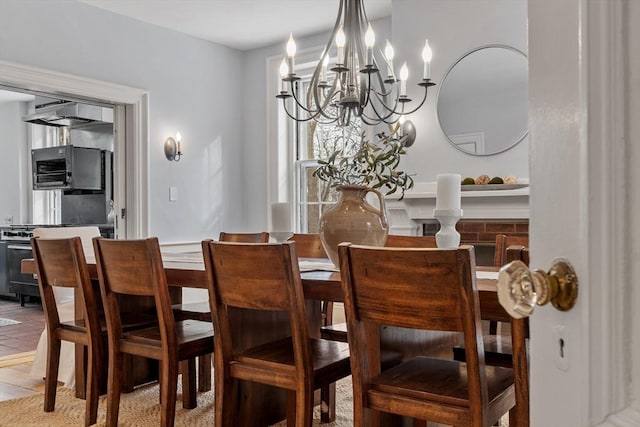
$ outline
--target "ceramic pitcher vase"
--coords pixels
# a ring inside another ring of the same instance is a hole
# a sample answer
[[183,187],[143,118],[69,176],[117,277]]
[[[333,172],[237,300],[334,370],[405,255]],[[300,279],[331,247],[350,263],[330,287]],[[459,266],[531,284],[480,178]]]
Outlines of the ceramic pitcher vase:
[[[338,245],[343,242],[373,246],[384,246],[388,232],[388,227],[384,199],[380,192],[363,186],[354,186],[345,185],[336,187],[339,197],[338,202],[323,213],[319,227],[319,234],[323,245],[329,257],[335,266],[339,267]],[[378,197],[380,209],[374,207],[366,201],[366,195],[371,192]]]

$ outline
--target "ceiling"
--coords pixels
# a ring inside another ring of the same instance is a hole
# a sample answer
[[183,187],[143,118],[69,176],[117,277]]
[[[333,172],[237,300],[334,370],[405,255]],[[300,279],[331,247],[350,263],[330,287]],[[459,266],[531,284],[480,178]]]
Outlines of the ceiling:
[[[80,0],[81,2],[142,21],[241,50],[248,50],[281,42],[285,42],[289,32],[293,32],[294,38],[317,33],[331,29],[335,21],[340,0],[135,0]],[[372,20],[391,15],[391,0],[365,0],[365,7],[368,18]]]

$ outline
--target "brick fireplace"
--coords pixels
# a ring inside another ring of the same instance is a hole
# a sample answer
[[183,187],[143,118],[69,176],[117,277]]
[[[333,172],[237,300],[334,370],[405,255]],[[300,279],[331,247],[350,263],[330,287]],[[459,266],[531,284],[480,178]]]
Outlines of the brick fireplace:
[[[528,236],[529,222],[529,187],[512,190],[480,191],[463,191],[461,202],[464,213],[456,227],[461,236],[461,243],[474,245],[476,249],[476,261],[478,265],[493,265],[496,235],[501,234],[521,236]],[[433,216],[436,196],[435,183],[418,183],[411,192],[407,192],[403,200],[386,200],[390,224],[390,233],[394,234],[415,235],[435,235],[441,226]]]

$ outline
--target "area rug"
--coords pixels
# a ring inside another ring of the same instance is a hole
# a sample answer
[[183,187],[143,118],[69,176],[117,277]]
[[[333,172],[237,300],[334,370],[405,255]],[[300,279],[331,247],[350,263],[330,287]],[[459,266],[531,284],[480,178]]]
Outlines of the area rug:
[[22,323],[22,322],[10,319],[2,318],[0,318],[0,327],[2,326],[6,326],[19,324]]
[[[43,393],[23,398],[0,402],[0,427],[25,427],[29,426],[58,427],[82,426],[84,422],[85,401],[74,397],[74,392],[70,389],[59,387],[57,393],[55,412],[43,413]],[[119,425],[130,427],[146,427],[160,424],[159,390],[157,385],[149,385],[141,388],[131,393],[122,395],[120,404]],[[198,394],[198,406],[194,410],[182,409],[180,390],[176,408],[175,427],[185,427],[214,426],[214,419],[213,391]],[[322,425],[329,427],[343,427],[352,426],[352,404],[351,380],[349,376],[337,383],[337,394],[336,421]],[[105,426],[106,396],[100,397],[97,426]],[[320,426],[318,406],[314,413],[313,426]],[[276,423],[277,427],[286,427],[286,422]]]

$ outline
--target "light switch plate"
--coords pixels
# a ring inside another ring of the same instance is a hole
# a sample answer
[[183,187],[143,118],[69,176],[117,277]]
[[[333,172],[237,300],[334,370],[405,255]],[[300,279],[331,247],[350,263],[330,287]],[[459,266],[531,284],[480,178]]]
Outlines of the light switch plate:
[[174,202],[178,200],[178,191],[177,187],[173,186],[172,185],[169,189],[169,201],[170,201]]

